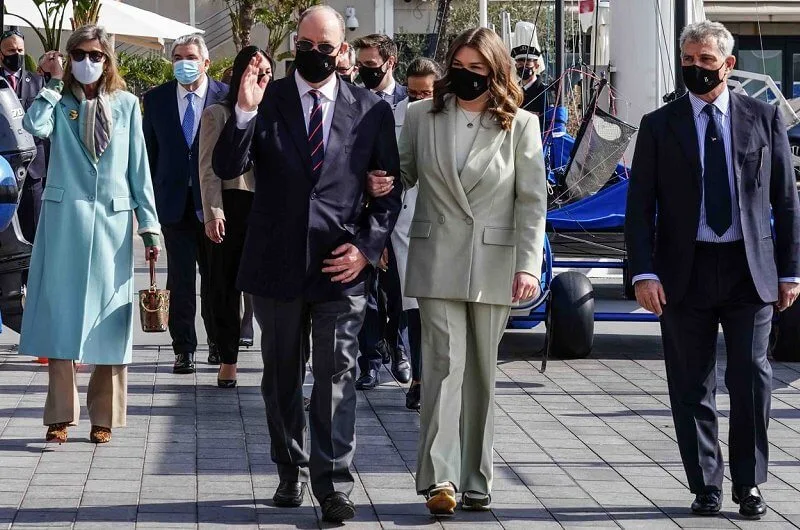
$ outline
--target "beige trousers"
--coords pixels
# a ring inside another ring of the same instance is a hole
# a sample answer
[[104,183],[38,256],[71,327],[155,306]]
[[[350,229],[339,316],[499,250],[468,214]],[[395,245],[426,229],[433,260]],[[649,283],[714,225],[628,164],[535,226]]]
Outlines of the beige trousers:
[[418,492],[423,493],[433,484],[451,481],[459,491],[491,492],[493,473],[494,399],[495,374],[499,343],[506,325],[510,310],[508,306],[418,298],[422,329],[422,401],[416,482]]
[[[91,425],[110,428],[126,426],[127,387],[127,365],[95,365],[87,390],[87,407]],[[44,411],[44,425],[61,423],[79,424],[80,408],[74,360],[50,359],[48,365],[49,379],[47,396]]]

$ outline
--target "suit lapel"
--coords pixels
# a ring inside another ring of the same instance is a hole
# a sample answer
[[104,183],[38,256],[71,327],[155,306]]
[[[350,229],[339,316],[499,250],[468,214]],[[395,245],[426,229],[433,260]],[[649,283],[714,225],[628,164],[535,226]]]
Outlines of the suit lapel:
[[308,179],[313,180],[311,174],[311,159],[308,144],[308,136],[305,124],[305,120],[296,82],[293,76],[290,76],[287,82],[282,84],[277,96],[282,101],[277,106],[278,111],[281,115],[289,132],[305,168],[305,175]]
[[165,97],[170,98],[165,103],[164,108],[168,109],[168,120],[173,122],[172,128],[171,130],[176,131],[180,137],[183,144],[185,145],[186,141],[182,132],[182,125],[177,100],[177,90],[178,84],[176,80],[172,80],[169,85],[171,89],[164,91]]
[[481,119],[483,123],[479,129],[476,137],[460,176],[461,183],[466,194],[471,192],[484,176],[492,160],[497,153],[505,138],[507,133],[498,126],[495,120],[485,116]]
[[[334,167],[334,163],[336,152],[335,150],[346,144],[346,140],[351,134],[357,113],[359,109],[356,101],[346,83],[339,82],[336,102],[334,109],[329,137],[326,144],[325,155],[322,171],[320,175],[320,180]],[[306,138],[306,146],[308,141]]]
[[82,140],[80,132],[85,120],[83,113],[80,112],[80,103],[72,94],[65,91],[64,95],[61,99],[60,103],[61,109],[68,124],[84,154],[91,164],[95,164],[94,156],[88,152]]
[[456,168],[455,125],[455,100],[452,96],[446,103],[443,111],[434,115],[434,145],[437,162],[440,172],[458,203],[467,214],[471,215],[471,209]]
[[730,100],[729,113],[731,121],[731,133],[734,170],[734,175],[737,181],[737,186],[741,188],[741,170],[745,157],[747,153],[753,129],[754,116],[747,97],[742,97],[730,91]]
[[697,132],[692,109],[688,96],[683,96],[675,105],[670,125],[684,154],[692,169],[694,174],[694,180],[697,185],[701,187],[702,175],[702,167],[700,162]]

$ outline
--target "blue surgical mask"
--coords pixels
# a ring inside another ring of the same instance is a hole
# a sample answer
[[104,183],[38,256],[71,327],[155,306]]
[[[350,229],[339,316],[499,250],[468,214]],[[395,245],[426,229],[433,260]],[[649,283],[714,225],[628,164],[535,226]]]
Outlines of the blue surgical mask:
[[200,61],[192,60],[180,60],[173,63],[174,76],[179,83],[183,85],[187,85],[196,81],[202,73],[200,69]]

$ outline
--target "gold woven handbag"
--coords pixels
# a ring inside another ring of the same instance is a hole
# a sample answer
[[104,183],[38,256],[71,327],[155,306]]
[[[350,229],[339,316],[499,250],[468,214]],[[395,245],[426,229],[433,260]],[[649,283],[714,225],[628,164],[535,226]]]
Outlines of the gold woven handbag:
[[155,262],[152,253],[149,260],[150,274],[150,288],[139,291],[141,325],[144,332],[165,332],[168,328],[169,311],[170,299],[170,291],[157,288],[155,272]]

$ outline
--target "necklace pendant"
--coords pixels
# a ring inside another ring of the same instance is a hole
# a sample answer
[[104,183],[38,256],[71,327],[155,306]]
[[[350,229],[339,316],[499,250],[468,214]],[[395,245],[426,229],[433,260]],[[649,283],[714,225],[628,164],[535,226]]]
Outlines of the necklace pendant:
[[468,122],[467,127],[471,129],[471,127],[472,129],[474,125],[473,123],[469,123]]

